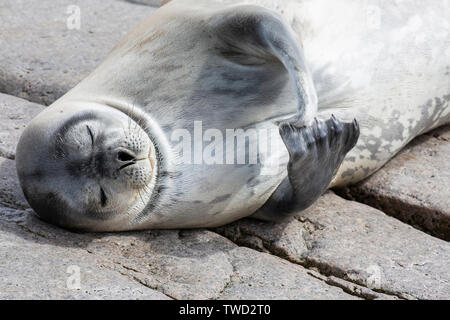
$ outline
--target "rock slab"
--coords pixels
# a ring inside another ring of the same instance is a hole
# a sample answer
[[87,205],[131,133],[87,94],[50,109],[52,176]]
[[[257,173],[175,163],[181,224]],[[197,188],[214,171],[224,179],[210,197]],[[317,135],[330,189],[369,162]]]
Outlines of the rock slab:
[[78,83],[98,66],[113,47],[130,29],[154,11],[155,7],[132,4],[128,2],[112,0],[33,0],[27,1],[3,0],[0,4],[0,69],[0,92],[6,93],[45,105],[49,105]]
[[448,125],[428,134],[418,137],[380,170],[367,179],[353,186],[338,191],[339,194],[347,198],[356,200],[367,204],[420,229],[445,240],[450,241],[450,126]]
[[325,277],[326,281],[332,282],[343,280],[353,283],[370,290],[369,292],[361,292],[362,296],[368,298],[377,298],[377,292],[403,299],[450,299],[450,273],[448,267],[450,263],[450,244],[426,234],[391,217],[378,210],[359,203],[342,199],[329,191],[311,207],[294,218],[283,223],[271,224],[245,219],[216,230],[236,243],[265,252],[269,252],[310,269],[315,269]]

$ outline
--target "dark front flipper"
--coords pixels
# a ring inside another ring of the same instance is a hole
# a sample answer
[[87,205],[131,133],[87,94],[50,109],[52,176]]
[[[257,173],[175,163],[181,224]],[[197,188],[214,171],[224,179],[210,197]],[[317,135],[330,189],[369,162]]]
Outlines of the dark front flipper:
[[355,145],[359,136],[359,127],[355,119],[352,123],[342,123],[333,116],[325,122],[316,120],[311,126],[299,127],[289,122],[282,122],[279,128],[281,136],[289,152],[290,158],[288,165],[288,176],[280,185],[263,207],[251,217],[268,221],[279,221],[310,206],[328,187],[345,156]]

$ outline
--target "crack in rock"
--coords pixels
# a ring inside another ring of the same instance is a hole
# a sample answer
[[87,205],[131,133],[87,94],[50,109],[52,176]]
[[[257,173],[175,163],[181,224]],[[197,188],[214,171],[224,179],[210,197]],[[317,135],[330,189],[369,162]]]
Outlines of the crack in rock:
[[[288,261],[299,265],[307,269],[309,274],[314,277],[325,282],[329,285],[341,288],[347,293],[361,298],[368,299],[384,298],[393,299],[393,297],[403,299],[405,298],[389,292],[377,292],[367,287],[363,283],[358,283],[345,276],[345,271],[328,267],[324,269],[324,265],[313,263],[309,258],[300,259],[296,258],[292,258],[291,253],[277,246],[274,241],[268,241],[261,238],[249,229],[242,230],[238,225],[234,225],[232,233],[230,230],[219,228],[215,231],[228,238],[232,241],[239,245],[277,256]],[[309,223],[315,225],[314,229],[323,229],[323,225],[319,228],[317,224]]]

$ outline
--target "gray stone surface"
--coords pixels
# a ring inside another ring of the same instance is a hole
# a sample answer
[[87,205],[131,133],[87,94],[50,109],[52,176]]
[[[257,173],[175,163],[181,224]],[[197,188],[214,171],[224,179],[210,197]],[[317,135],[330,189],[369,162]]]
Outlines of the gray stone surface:
[[37,104],[5,94],[0,94],[0,156],[11,159],[15,159],[15,148],[22,132],[28,122],[45,108],[41,105]]
[[328,283],[339,285],[341,279],[351,283],[341,283],[342,287],[350,291],[353,283],[371,290],[359,292],[363,297],[377,297],[378,292],[406,299],[450,299],[450,244],[419,231],[375,209],[359,203],[342,199],[329,191],[311,207],[295,219],[279,224],[269,224],[246,219],[216,230],[238,244],[248,246],[262,251],[269,252],[306,267],[315,269],[323,275]]
[[[0,299],[147,299],[169,299],[167,296],[135,281],[131,278],[105,267],[82,248],[57,246],[39,241],[37,236],[14,225],[9,225],[1,221],[0,226]],[[0,215],[17,215],[18,213],[4,208],[0,210]],[[75,276],[78,268],[80,272],[79,287]]]
[[433,235],[450,241],[450,126],[446,126],[423,136],[417,138],[379,171],[364,181],[353,186],[339,191],[339,195],[365,203]]
[[0,207],[4,207],[9,208],[25,210],[29,208],[28,204],[21,190],[17,177],[15,166],[15,161],[0,157]]
[[[91,72],[104,58],[123,35],[155,9],[153,7],[132,4],[124,1],[110,0],[30,0],[26,1],[2,0],[0,6],[0,92],[6,93],[46,105],[50,104],[74,86]],[[71,17],[76,12],[72,6],[78,6],[80,13],[80,29],[68,29],[68,21],[70,26],[74,25]]]

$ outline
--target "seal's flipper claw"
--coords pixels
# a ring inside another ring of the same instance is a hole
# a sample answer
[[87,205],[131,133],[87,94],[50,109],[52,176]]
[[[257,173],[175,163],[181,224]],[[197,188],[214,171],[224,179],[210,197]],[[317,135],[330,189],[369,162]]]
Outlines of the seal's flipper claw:
[[310,206],[328,187],[345,156],[355,145],[359,136],[359,127],[356,120],[348,123],[341,122],[333,115],[326,121],[315,120],[311,126],[298,127],[294,124],[286,122],[281,123],[279,128],[280,134],[289,152],[290,159],[288,165],[288,176],[261,209],[251,217],[268,221],[279,221]]

